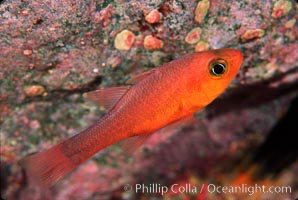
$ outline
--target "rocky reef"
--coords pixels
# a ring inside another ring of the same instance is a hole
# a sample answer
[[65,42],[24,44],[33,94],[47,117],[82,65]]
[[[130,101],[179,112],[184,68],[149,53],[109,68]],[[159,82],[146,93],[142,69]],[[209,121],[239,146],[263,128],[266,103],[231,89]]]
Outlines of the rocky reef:
[[[139,0],[67,0],[63,1],[49,0],[24,0],[20,1],[2,0],[0,6],[0,119],[1,155],[1,198],[6,199],[214,199],[238,199],[249,193],[212,193],[206,188],[196,192],[168,192],[164,194],[160,192],[134,192],[136,184],[144,184],[148,186],[155,183],[169,188],[174,184],[192,188],[210,184],[231,185],[240,180],[246,172],[241,171],[241,164],[251,157],[266,138],[273,126],[286,112],[291,100],[298,95],[298,49],[297,2],[292,0],[234,1],[204,0],[155,0],[151,1]],[[189,53],[218,48],[233,48],[241,50],[244,56],[244,62],[240,72],[226,92],[203,111],[196,115],[196,121],[176,129],[167,130],[153,135],[139,150],[130,155],[125,154],[117,144],[103,150],[52,188],[46,189],[30,185],[26,176],[18,161],[28,154],[44,150],[75,134],[92,124],[105,112],[92,102],[83,97],[84,92],[100,88],[122,85],[132,76]],[[298,171],[297,162],[291,164],[273,177],[271,173],[254,182],[266,186],[291,186],[291,192],[267,193],[257,192],[247,197],[254,199],[289,199],[298,198],[298,182],[294,178]]]

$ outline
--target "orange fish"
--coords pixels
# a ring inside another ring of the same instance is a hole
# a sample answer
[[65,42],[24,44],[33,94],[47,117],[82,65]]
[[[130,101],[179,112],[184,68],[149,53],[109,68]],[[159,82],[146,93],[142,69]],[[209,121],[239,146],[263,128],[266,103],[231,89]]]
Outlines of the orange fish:
[[28,157],[23,160],[23,164],[29,176],[34,177],[43,183],[49,185],[53,184],[84,162],[99,151],[115,143],[128,138],[135,143],[142,143],[149,135],[170,124],[189,117],[199,110],[203,108],[211,102],[225,90],[237,73],[242,63],[242,55],[240,51],[232,49],[220,49],[190,54],[134,77],[129,82],[135,85],[124,87],[117,87],[89,92],[85,96],[95,100],[102,105],[111,109],[107,113],[94,124],[85,130],[61,143],[43,152]]

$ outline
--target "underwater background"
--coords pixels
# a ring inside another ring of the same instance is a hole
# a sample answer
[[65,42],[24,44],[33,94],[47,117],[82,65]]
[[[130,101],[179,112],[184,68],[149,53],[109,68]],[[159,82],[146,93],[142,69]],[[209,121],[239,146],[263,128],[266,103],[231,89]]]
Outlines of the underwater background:
[[[296,140],[298,129],[295,125],[295,116],[297,109],[298,83],[298,47],[297,2],[293,0],[232,1],[206,0],[155,0],[151,1],[139,0],[43,0],[23,1],[1,0],[0,5],[0,117],[1,157],[1,198],[7,199],[176,199],[294,199],[298,197],[297,161],[298,155]],[[189,53],[219,48],[231,48],[242,50],[244,62],[240,71],[227,91],[201,112],[197,113],[195,121],[154,135],[139,149],[130,155],[126,154],[117,144],[103,150],[54,186],[46,189],[29,184],[28,179],[18,162],[27,155],[47,149],[86,128],[106,112],[93,102],[84,98],[83,93],[97,89],[123,85],[132,76],[161,65]],[[247,187],[258,185],[268,187],[273,186],[279,188],[274,192],[221,192],[211,191],[212,185],[221,186],[234,186],[243,184]],[[175,184],[175,191],[161,192],[162,187],[170,189]],[[283,186],[291,188],[291,192],[280,191]],[[136,191],[136,187],[141,185],[148,189]]]

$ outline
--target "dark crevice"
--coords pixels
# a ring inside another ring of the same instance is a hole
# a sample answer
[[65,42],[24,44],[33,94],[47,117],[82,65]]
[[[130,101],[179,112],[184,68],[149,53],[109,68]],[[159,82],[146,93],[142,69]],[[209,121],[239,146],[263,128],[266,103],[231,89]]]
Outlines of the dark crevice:
[[[8,180],[11,174],[11,172],[9,164],[3,160],[3,162],[1,159],[0,172],[1,173],[0,180],[0,193],[1,191],[0,196],[1,194],[0,199],[5,196],[1,196],[4,195],[4,190],[5,192],[8,186],[9,180]],[[4,199],[6,198],[2,198]]]
[[21,103],[25,104],[34,102],[39,101],[51,101],[58,98],[65,98],[71,95],[76,94],[80,94],[94,90],[96,90],[99,85],[101,84],[102,80],[102,76],[97,76],[90,82],[77,88],[66,90],[68,89],[58,89],[52,90],[48,92],[48,96],[44,97],[28,97]]
[[298,72],[298,66],[286,72],[281,74],[280,74],[266,80],[254,83],[248,85],[244,85],[234,90],[227,91],[226,95],[221,98],[216,99],[209,107],[207,113],[207,117],[210,118],[226,113],[232,110],[238,110],[246,108],[250,108],[258,106],[269,102],[275,99],[277,99],[292,92],[298,92],[298,80],[280,85],[277,87],[273,87],[269,85],[271,84],[280,81],[285,77],[293,74]]
[[290,106],[287,112],[272,128],[269,132],[268,135],[264,141],[252,154],[250,149],[246,156],[246,159],[242,159],[242,164],[241,162],[240,168],[242,172],[249,170],[251,166],[254,166],[255,168],[252,175],[254,180],[262,180],[267,177],[275,178],[288,168],[298,160],[298,148],[296,140],[296,134],[298,130],[297,125],[298,101],[298,95],[292,101]]

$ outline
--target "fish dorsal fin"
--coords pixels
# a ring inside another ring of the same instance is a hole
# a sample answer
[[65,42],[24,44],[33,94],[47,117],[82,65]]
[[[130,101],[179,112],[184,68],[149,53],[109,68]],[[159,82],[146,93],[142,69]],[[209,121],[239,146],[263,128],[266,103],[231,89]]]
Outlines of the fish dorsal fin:
[[103,89],[93,91],[89,92],[83,94],[84,97],[92,100],[96,102],[107,110],[109,110],[114,107],[114,106],[119,100],[128,90],[131,87],[127,86],[122,86],[124,87],[114,87]]
[[145,135],[140,135],[131,137],[124,140],[120,142],[120,145],[123,150],[128,154],[131,154],[143,144],[152,134],[143,134]]
[[128,80],[125,82],[128,84],[134,84],[143,79],[151,75],[157,71],[156,69],[153,69],[146,71],[140,74],[133,76]]

